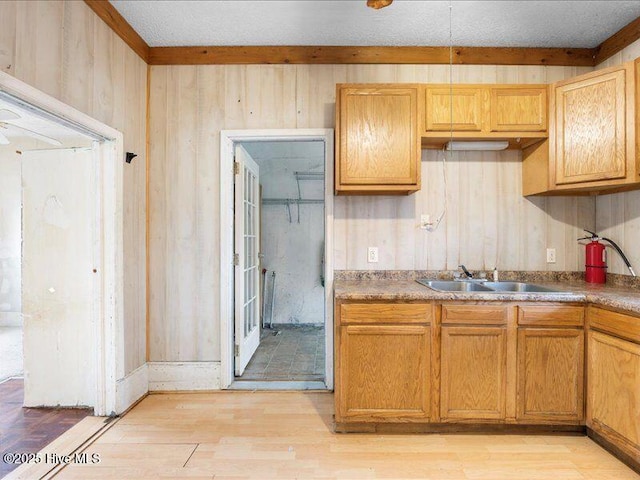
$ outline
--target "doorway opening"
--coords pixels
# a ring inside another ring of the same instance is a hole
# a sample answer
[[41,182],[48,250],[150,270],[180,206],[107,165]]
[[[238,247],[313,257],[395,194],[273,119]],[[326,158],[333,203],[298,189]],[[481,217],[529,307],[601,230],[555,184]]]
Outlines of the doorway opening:
[[120,205],[122,198],[122,164],[116,160],[123,157],[122,134],[13,77],[0,72],[0,178],[2,183],[0,209],[0,324],[14,329],[11,355],[15,361],[10,369],[0,371],[0,380],[20,377],[21,407],[88,407],[94,415],[106,415],[116,412],[116,386],[118,363],[123,351],[116,334],[122,323],[122,219]]
[[[333,130],[289,130],[284,131],[223,131],[221,135],[221,169],[223,176],[221,196],[221,261],[228,257],[231,266],[222,272],[221,328],[222,332],[221,387],[237,389],[333,389],[332,243],[331,238],[333,215]],[[224,189],[226,175],[230,188]]]

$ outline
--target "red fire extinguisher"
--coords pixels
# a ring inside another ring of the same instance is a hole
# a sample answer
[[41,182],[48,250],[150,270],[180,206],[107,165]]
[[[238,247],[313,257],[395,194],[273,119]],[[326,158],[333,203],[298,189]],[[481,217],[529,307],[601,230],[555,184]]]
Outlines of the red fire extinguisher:
[[630,263],[618,245],[610,239],[599,236],[595,233],[585,229],[589,236],[578,239],[579,241],[584,240],[591,240],[586,244],[585,259],[585,282],[592,283],[604,284],[606,281],[607,262],[606,247],[600,240],[607,242],[618,252],[627,266],[632,276],[636,275]]

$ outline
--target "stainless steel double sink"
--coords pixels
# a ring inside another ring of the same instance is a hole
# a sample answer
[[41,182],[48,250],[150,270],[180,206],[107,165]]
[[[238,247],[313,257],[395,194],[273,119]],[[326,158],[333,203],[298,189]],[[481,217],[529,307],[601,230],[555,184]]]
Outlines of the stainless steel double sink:
[[529,283],[519,282],[489,282],[467,281],[448,281],[434,280],[426,279],[418,279],[417,282],[439,292],[464,292],[487,293],[534,293],[557,294],[571,294],[572,292],[565,291]]

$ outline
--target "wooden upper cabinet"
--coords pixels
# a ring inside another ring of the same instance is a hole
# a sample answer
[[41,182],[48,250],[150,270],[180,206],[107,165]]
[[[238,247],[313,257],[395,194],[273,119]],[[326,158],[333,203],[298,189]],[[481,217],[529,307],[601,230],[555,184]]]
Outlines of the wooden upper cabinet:
[[627,72],[624,67],[584,78],[560,84],[555,88],[556,122],[555,138],[556,144],[556,156],[555,171],[557,184],[579,183],[609,179],[618,179],[626,177],[626,149],[627,135],[626,94]]
[[418,85],[365,85],[339,84],[337,88],[336,123],[337,136],[336,147],[336,180],[335,189],[337,194],[395,194],[406,194],[420,189],[420,139],[418,133]]
[[640,64],[631,61],[621,65],[588,73],[571,79],[561,81],[551,85],[549,107],[549,140],[528,147],[523,150],[523,195],[595,194],[610,193],[640,188],[640,156],[636,149],[638,131],[636,127],[637,122],[638,79]]
[[546,85],[473,84],[433,85],[422,85],[421,100],[423,115],[422,122],[422,145],[427,148],[441,148],[451,140],[508,140],[511,149],[521,149],[548,137],[547,118],[548,102]]
[[427,86],[425,90],[425,131],[454,131],[479,132],[483,130],[483,102],[484,93],[482,88],[468,88],[459,86],[451,87],[433,87]]
[[526,88],[520,87],[490,87],[490,128],[492,132],[521,132],[525,131],[538,132],[543,132],[547,130],[547,87]]

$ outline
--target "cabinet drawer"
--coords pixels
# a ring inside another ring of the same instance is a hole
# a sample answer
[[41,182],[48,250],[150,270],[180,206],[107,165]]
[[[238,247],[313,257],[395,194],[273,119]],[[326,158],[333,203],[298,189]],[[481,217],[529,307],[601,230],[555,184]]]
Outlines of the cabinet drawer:
[[518,326],[537,326],[584,327],[584,307],[574,306],[550,305],[536,305],[534,306],[520,306],[518,309]]
[[371,324],[390,323],[413,324],[427,324],[431,323],[432,317],[432,309],[431,304],[377,303],[347,303],[340,306],[340,323],[344,325],[349,324]]
[[442,310],[442,324],[484,325],[501,325],[506,324],[507,318],[507,307],[503,305],[472,305],[443,305]]
[[614,312],[594,307],[589,307],[588,314],[589,325],[591,329],[599,330],[640,344],[640,318],[629,315]]

